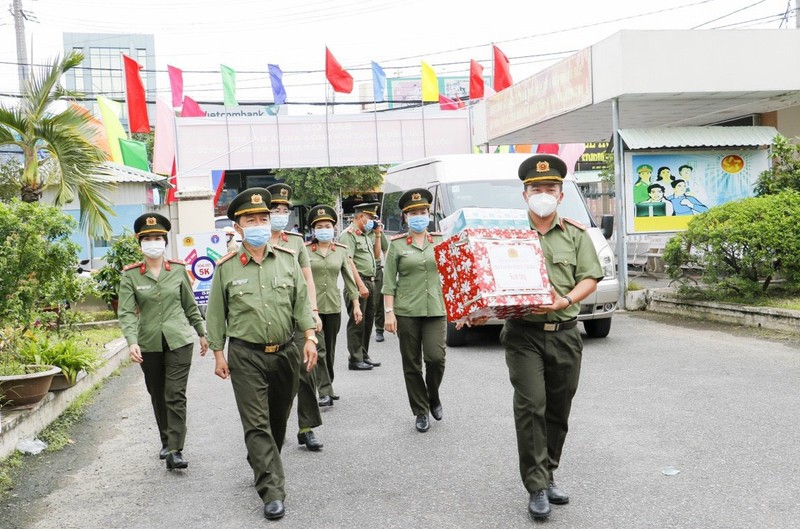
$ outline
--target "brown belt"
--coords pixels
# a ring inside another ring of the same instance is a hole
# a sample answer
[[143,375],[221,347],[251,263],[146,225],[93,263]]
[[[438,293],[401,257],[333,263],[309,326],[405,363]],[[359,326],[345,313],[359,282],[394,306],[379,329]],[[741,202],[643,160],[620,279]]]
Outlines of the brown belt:
[[524,320],[513,320],[514,322],[527,327],[548,332],[553,332],[570,329],[576,327],[579,321],[575,318],[564,322],[532,322]]
[[239,345],[257,351],[267,353],[276,353],[282,351],[287,346],[293,342],[293,336],[287,341],[280,344],[259,344],[246,341],[233,337],[228,338],[230,343]]

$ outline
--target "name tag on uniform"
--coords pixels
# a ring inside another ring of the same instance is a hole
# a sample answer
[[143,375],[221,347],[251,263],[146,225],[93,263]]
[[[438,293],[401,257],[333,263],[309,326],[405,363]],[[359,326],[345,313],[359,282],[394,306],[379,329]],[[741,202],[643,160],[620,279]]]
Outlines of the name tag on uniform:
[[148,290],[152,288],[152,285],[143,285],[142,286],[138,286],[137,285],[136,290]]
[[232,285],[235,286],[246,284],[249,282],[249,279],[245,279],[247,278],[243,279],[239,279],[232,281]]
[[401,252],[401,256],[404,256],[409,255],[413,252],[409,250],[404,250]]

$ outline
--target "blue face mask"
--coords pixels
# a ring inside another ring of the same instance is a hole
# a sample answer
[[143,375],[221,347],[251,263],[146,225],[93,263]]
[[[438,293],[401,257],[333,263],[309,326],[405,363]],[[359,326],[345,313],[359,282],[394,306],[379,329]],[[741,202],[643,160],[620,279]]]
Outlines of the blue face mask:
[[263,226],[247,227],[243,228],[244,235],[243,240],[252,246],[257,248],[265,245],[269,240],[271,236],[271,232],[270,225],[261,225]]
[[271,231],[280,231],[284,230],[288,226],[289,218],[289,214],[273,213],[270,218],[271,222]]
[[334,228],[317,228],[314,232],[317,239],[321,242],[329,242],[333,240],[334,236]]
[[366,223],[365,228],[365,232],[369,232],[372,231],[375,225],[375,221],[372,219],[371,219]]
[[426,215],[417,215],[408,217],[408,222],[410,229],[416,233],[420,233],[424,231],[428,227],[429,223],[429,217]]

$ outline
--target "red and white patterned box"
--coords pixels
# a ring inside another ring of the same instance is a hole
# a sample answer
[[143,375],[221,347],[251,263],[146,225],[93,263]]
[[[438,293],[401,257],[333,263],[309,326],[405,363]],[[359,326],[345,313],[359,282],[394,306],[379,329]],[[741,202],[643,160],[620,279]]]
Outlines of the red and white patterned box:
[[554,302],[543,255],[537,232],[533,230],[467,228],[434,247],[438,270],[443,281],[443,292],[448,321],[453,322],[464,321],[468,318],[487,317],[503,319],[518,318],[530,313],[533,307]]

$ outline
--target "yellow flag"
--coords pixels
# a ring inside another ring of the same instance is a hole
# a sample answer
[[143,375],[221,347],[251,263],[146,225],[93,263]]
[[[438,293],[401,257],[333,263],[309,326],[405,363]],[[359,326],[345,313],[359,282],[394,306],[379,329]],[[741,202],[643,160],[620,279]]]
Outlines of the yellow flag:
[[422,60],[421,66],[422,88],[422,102],[430,102],[428,101],[439,102],[439,89],[438,80],[435,72],[432,67]]
[[112,160],[114,163],[124,164],[122,153],[119,140],[128,138],[121,123],[118,117],[122,110],[122,104],[98,95],[97,101],[100,111]]

